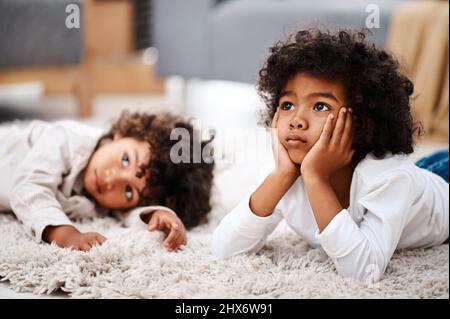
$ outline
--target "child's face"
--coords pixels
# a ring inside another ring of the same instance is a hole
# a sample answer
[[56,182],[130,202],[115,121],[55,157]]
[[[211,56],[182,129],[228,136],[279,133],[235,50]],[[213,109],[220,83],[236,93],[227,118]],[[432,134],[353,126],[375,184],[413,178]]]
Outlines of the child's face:
[[127,209],[137,206],[140,200],[139,195],[146,185],[146,175],[140,178],[136,177],[140,165],[148,163],[150,156],[149,143],[128,137],[123,137],[116,135],[111,143],[102,146],[95,151],[90,160],[85,170],[83,178],[84,187],[96,200],[102,206],[113,209]]
[[332,112],[336,119],[340,108],[347,104],[344,86],[337,81],[323,79],[311,76],[304,73],[298,73],[287,81],[286,85],[279,101],[279,117],[277,125],[279,141],[284,145],[288,152],[290,158],[295,164],[300,164],[307,153],[318,140],[320,136],[327,117]]

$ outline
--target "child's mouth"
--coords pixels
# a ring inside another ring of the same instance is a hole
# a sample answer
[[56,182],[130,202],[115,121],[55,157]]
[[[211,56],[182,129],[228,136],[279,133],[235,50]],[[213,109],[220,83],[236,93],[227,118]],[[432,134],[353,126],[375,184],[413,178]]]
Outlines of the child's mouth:
[[304,138],[297,134],[290,133],[286,138],[285,140],[287,144],[287,145],[294,146],[298,146],[304,144],[308,143],[307,142]]

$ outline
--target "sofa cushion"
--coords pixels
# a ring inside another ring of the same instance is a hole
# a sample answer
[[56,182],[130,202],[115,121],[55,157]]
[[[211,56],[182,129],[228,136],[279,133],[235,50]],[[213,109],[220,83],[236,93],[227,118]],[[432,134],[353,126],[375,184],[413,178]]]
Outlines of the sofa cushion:
[[27,67],[32,66],[74,64],[81,62],[82,52],[82,28],[67,28],[65,22],[69,13],[66,13],[66,6],[71,3],[77,4],[82,12],[82,0],[1,0],[0,5],[0,68]]

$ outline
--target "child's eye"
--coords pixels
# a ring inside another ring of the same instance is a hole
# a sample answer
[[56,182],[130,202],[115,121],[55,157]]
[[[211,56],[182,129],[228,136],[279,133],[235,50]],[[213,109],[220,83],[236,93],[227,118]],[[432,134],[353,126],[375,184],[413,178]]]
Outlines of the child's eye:
[[295,107],[294,106],[291,102],[290,102],[283,102],[281,105],[281,109],[284,110],[290,110]]
[[327,104],[320,102],[319,102],[314,105],[313,109],[320,112],[325,111],[331,110],[330,109],[330,108]]
[[125,187],[125,197],[129,200],[131,200],[133,197],[133,190],[131,186],[127,185]]
[[128,153],[124,153],[122,157],[122,161],[121,159],[122,164],[124,167],[128,167],[129,163],[129,158],[127,154]]

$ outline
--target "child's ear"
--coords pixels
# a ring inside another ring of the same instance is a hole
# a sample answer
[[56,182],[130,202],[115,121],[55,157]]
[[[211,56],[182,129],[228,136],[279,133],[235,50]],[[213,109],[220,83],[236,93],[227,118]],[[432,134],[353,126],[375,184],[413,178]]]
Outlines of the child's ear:
[[119,133],[115,133],[113,139],[113,141],[119,140],[123,138],[123,136],[118,132]]

